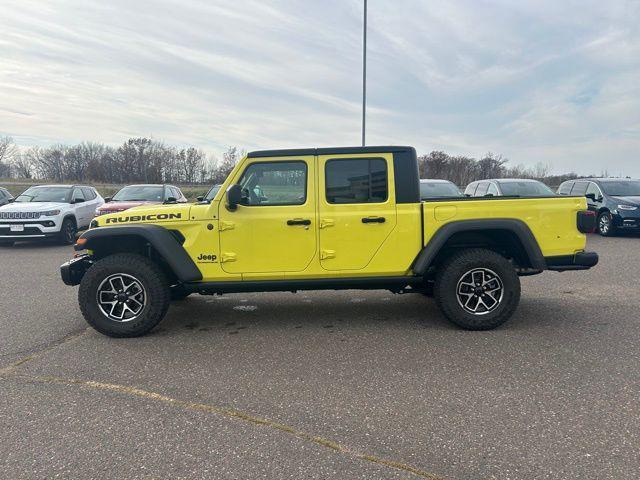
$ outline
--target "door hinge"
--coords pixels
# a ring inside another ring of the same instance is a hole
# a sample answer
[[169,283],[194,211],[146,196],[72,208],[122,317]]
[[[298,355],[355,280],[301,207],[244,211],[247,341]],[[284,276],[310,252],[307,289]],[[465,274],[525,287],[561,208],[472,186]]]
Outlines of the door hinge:
[[321,219],[319,226],[320,230],[321,229],[333,226],[335,225],[335,221],[332,219]]
[[220,222],[219,223],[219,231],[221,231],[230,230],[235,228],[235,224],[234,222],[226,221],[222,221]]
[[220,259],[220,263],[234,262],[237,258],[236,254],[231,252],[224,252],[223,254],[222,252]]
[[333,250],[321,250],[320,259],[323,260],[328,259],[335,258],[335,251]]

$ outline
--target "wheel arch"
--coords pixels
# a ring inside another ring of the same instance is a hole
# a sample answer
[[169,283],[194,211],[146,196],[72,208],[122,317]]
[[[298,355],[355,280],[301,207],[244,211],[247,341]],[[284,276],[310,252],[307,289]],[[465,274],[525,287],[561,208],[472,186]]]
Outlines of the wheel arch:
[[76,225],[76,227],[79,225],[75,212],[68,212],[64,214],[62,222],[69,219],[73,220]]
[[545,259],[533,234],[527,225],[519,219],[488,219],[484,220],[464,220],[447,223],[439,229],[419,253],[413,263],[412,268],[417,275],[425,275],[429,268],[444,260],[454,252],[464,248],[487,248],[512,257],[519,267],[541,271],[546,269]]
[[178,232],[174,233],[167,229],[156,225],[129,225],[125,226],[104,227],[91,229],[80,235],[80,244],[76,244],[76,250],[88,249],[92,251],[98,259],[114,253],[139,253],[152,259],[161,261],[168,273],[173,275],[179,282],[190,282],[202,280],[202,274],[182,245],[183,238]]

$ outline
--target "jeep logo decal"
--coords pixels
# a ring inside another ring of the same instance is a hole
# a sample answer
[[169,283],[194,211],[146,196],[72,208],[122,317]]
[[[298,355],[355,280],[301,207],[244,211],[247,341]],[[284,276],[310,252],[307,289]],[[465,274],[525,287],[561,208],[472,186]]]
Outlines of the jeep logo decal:
[[217,255],[213,254],[207,254],[201,253],[197,258],[198,263],[215,263],[217,260]]
[[135,222],[146,221],[165,220],[180,219],[183,215],[180,213],[163,213],[159,214],[137,215],[126,216],[124,217],[117,217],[107,218],[105,223],[118,223]]

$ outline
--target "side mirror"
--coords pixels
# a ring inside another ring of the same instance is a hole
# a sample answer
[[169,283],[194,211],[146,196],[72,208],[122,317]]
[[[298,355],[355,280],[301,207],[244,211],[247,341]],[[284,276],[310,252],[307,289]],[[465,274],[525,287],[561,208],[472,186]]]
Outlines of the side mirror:
[[596,201],[596,197],[594,193],[587,193],[585,196],[586,198],[591,200],[595,202]]
[[200,195],[201,196],[197,196],[196,199],[199,203],[200,202],[204,201],[204,196]]
[[75,198],[72,203],[74,204],[83,203],[86,201],[82,198]]
[[164,203],[166,204],[177,203],[177,199],[174,197],[168,197],[165,201]]
[[492,193],[488,193],[483,196],[487,197],[494,197],[494,194]]
[[234,184],[229,186],[226,192],[226,200],[227,198],[226,206],[229,211],[235,211],[240,203],[241,204],[243,198],[242,191],[242,187],[238,184]]
[[15,200],[15,198],[9,198],[8,201],[8,203],[13,203]]
[[105,203],[108,203],[112,201],[112,197],[105,197],[104,199]]

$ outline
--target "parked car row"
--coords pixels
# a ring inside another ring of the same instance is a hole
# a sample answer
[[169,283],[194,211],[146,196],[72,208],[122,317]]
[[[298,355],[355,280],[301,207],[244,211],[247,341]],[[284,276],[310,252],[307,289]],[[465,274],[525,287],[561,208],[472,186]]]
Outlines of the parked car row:
[[168,203],[186,203],[187,199],[179,188],[171,185],[132,185],[124,187],[112,197],[103,199],[94,187],[83,185],[44,185],[30,187],[14,199],[5,188],[0,188],[0,246],[10,246],[18,240],[54,239],[64,244],[74,244],[78,231],[88,227],[95,216],[123,211],[141,205]]
[[[94,187],[83,185],[46,185],[30,187],[15,199],[7,189],[0,187],[0,245],[11,246],[16,240],[53,238],[65,244],[73,244],[78,231],[88,227],[95,216],[119,212],[139,206],[166,203],[187,203],[187,199],[178,187],[171,185],[144,184],[125,186],[112,197],[102,198]],[[471,182],[463,192],[451,181],[439,179],[421,179],[420,184],[421,200],[469,197],[543,197],[559,195],[583,196],[587,198],[588,208],[597,215],[597,229],[602,236],[610,236],[622,230],[640,230],[640,180],[604,178],[586,178],[563,182],[556,192],[541,182],[530,179],[488,179]],[[211,201],[221,186],[215,184],[206,195],[198,197],[198,201]]]
[[597,215],[597,231],[604,236],[614,235],[619,231],[640,231],[640,180],[617,178],[586,178],[566,181],[561,184],[556,192],[540,181],[529,179],[490,179],[471,182],[463,192],[451,181],[436,179],[421,179],[420,184],[420,193],[423,200],[443,198],[507,196],[514,197],[544,197],[560,195],[569,196],[586,196],[588,208]]

